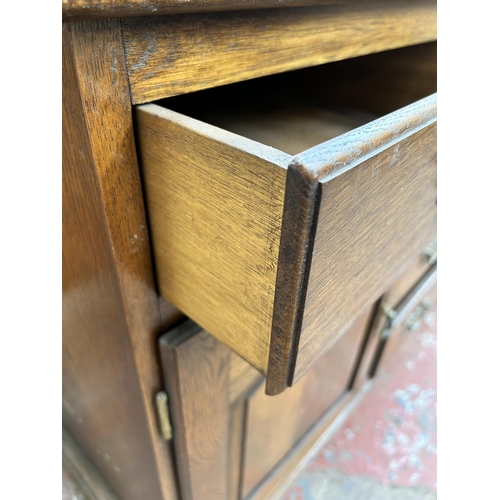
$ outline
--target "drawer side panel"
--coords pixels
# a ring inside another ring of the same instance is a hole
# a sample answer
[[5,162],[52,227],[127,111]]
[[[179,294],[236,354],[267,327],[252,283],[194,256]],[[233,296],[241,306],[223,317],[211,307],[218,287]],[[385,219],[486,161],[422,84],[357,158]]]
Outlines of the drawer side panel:
[[[267,367],[286,173],[286,169],[264,158],[257,152],[249,152],[250,145],[223,142],[216,134],[222,130],[201,124],[154,105],[137,108],[138,142],[159,292],[205,329],[210,332],[265,374]],[[227,133],[229,142],[238,136]]]

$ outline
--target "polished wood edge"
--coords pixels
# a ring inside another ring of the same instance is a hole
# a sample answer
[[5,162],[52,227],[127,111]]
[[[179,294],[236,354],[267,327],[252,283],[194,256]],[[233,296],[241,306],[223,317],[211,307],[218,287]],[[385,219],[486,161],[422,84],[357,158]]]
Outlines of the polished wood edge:
[[[182,409],[181,391],[179,375],[179,371],[178,354],[176,348],[195,335],[201,332],[202,328],[190,319],[186,319],[185,321],[168,331],[158,339],[159,350],[164,373],[164,382],[166,390],[170,400],[169,407],[169,413],[172,420],[173,428],[173,437],[177,466],[177,477],[182,495],[188,500],[193,498],[191,486],[191,476],[188,474],[189,468],[184,465],[188,463],[185,421]],[[182,473],[178,470],[182,467]]]
[[[313,5],[309,7],[297,8],[244,10],[237,12],[219,12],[173,16],[154,16],[139,18],[124,18],[122,24],[133,105],[219,86],[384,51],[437,40],[435,0],[368,0],[335,4]],[[258,37],[254,30],[258,25]],[[216,67],[216,72],[207,70]]]
[[[191,478],[188,473],[190,467],[183,467],[181,466],[188,463],[186,435],[185,420],[182,410],[181,390],[179,376],[178,377],[179,370],[176,347],[189,338],[200,331],[195,329],[189,320],[183,324],[162,336],[159,340],[159,346],[160,356],[164,372],[164,382],[166,390],[170,400],[169,408],[169,412],[173,427],[173,437],[177,466],[177,477],[181,494],[187,500],[192,499]],[[180,468],[185,469],[181,473]]]
[[159,338],[159,342],[160,348],[167,347],[175,347],[181,344],[187,340],[194,335],[202,331],[201,327],[193,321],[189,319],[187,319],[181,323],[167,332]]
[[266,394],[271,395],[279,394],[292,384],[306,297],[321,196],[321,184],[317,182],[310,183],[300,170],[292,166],[287,170],[284,208],[282,224],[271,332],[271,340],[266,385]]
[[224,144],[229,146],[234,149],[246,153],[286,169],[292,158],[292,156],[275,148],[266,145],[245,137],[210,124],[171,110],[162,106],[151,103],[134,106],[134,112],[136,116],[142,113],[150,115],[156,119],[163,120],[174,123],[179,126],[194,132],[199,135]]
[[171,402],[169,409],[173,430],[173,438],[177,462],[177,470],[182,500],[216,500],[227,498],[229,467],[229,436],[228,432],[230,415],[229,394],[229,348],[193,322],[189,320],[160,338],[159,347],[164,374],[166,391]]
[[321,186],[398,142],[432,124],[437,120],[437,94],[434,94],[341,136],[293,157],[287,173],[284,208],[275,292],[266,392],[270,395],[278,394],[292,385],[301,330],[321,196]]
[[291,166],[301,171],[304,178],[311,183],[320,182],[325,183],[353,168],[398,142],[414,134],[435,122],[437,118],[437,93],[429,96],[371,122],[365,125],[299,154],[293,157]]
[[296,444],[292,450],[288,453],[266,477],[244,500],[276,500],[281,499],[284,493],[300,473],[340,428],[372,388],[372,381],[368,381],[356,392],[347,392],[336,402]]
[[[68,395],[75,401],[76,409],[64,409],[65,424],[113,489],[122,499],[142,497],[167,500],[177,497],[172,454],[159,435],[154,406],[154,395],[162,385],[157,353],[156,337],[160,329],[160,315],[154,281],[148,232],[133,130],[130,93],[120,19],[105,19],[78,23],[65,23],[62,27],[64,61],[63,79],[65,120],[63,127],[68,156],[63,155],[63,177],[67,180],[65,194],[71,215],[66,239],[64,311],[66,338],[65,371]],[[75,417],[87,414],[85,425]],[[97,392],[93,382],[103,380]]]
[[[98,471],[66,429],[62,427],[62,466],[66,474],[78,489],[78,498],[89,500],[118,500]],[[63,477],[63,488],[64,486],[64,475]]]
[[192,13],[213,12],[249,10],[275,8],[308,7],[308,6],[365,3],[367,0],[190,0],[182,2],[178,0],[62,0],[62,21],[67,22],[103,18],[134,17],[168,15]]
[[372,308],[371,314],[361,346],[359,350],[347,387],[348,390],[356,391],[361,388],[366,381],[367,381],[366,364],[368,360],[371,366],[371,360],[373,357],[376,346],[373,331],[379,316],[378,317],[382,302],[382,297],[377,300]]

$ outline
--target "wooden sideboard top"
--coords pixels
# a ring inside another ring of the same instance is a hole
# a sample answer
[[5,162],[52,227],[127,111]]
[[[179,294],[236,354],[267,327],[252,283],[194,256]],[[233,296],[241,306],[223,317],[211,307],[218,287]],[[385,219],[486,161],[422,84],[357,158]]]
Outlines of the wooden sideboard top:
[[[230,11],[269,8],[298,7],[304,7],[316,5],[349,4],[360,3],[372,3],[374,0],[62,0],[62,9],[63,21],[72,21],[101,18],[126,17],[205,12]],[[389,0],[391,2],[402,0]]]

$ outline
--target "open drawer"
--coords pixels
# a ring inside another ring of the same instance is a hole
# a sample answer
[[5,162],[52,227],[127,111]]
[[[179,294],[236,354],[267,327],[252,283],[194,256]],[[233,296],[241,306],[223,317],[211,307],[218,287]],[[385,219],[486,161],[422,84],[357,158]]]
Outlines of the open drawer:
[[349,327],[360,313],[376,300],[436,234],[436,139],[435,44],[425,44],[214,89],[137,107],[135,116],[140,157],[159,292],[205,329],[218,338],[267,376],[266,393],[278,394],[302,375]]

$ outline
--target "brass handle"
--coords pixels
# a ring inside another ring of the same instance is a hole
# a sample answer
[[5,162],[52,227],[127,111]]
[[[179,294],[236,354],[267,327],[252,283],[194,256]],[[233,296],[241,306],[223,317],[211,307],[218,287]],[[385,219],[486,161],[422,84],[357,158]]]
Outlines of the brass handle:
[[422,254],[423,259],[428,263],[426,264],[432,265],[436,263],[437,259],[437,240],[435,240],[429,244],[425,249]]
[[402,324],[409,330],[417,329],[424,314],[429,308],[428,303],[423,299],[434,284],[437,278],[437,264],[434,264],[421,279],[418,283],[412,290],[403,300],[395,310],[385,305],[383,309],[388,321],[388,324],[381,334],[382,339],[389,337],[393,329]]
[[430,305],[427,301],[423,301],[423,302],[419,304],[415,310],[411,313],[404,325],[405,329],[409,331],[414,331],[420,328],[421,324],[426,312],[430,309]]

